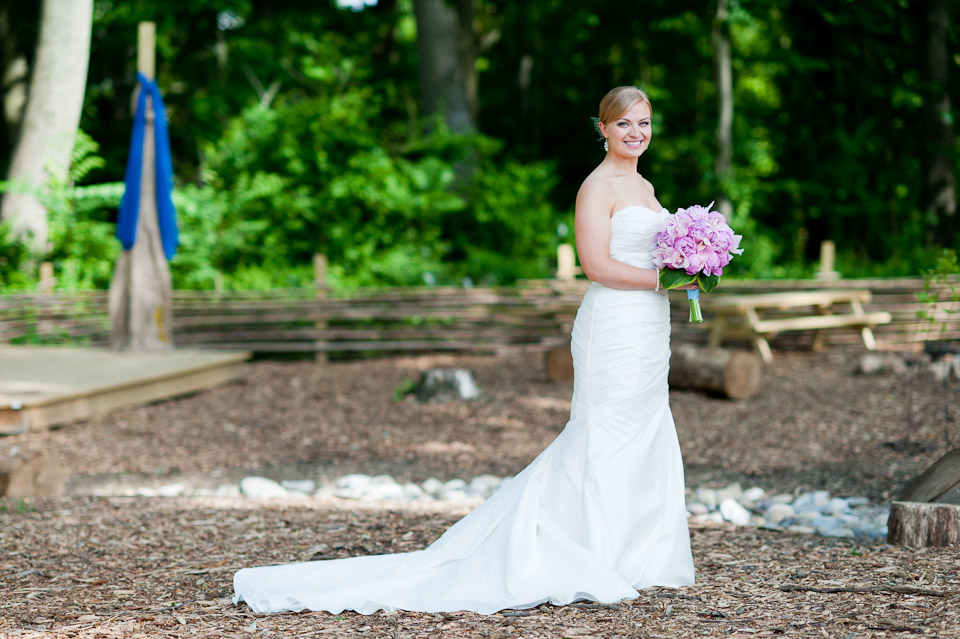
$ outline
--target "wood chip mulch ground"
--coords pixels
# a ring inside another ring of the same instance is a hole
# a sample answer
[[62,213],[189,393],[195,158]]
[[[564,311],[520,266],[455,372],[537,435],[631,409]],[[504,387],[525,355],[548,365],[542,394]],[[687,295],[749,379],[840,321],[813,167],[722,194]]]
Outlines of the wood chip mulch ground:
[[[634,637],[960,637],[960,554],[956,549],[917,551],[870,543],[694,523],[691,532],[698,583],[682,590],[645,590],[637,600],[609,606],[582,604],[492,615],[395,613],[373,615],[310,613],[260,616],[230,602],[232,573],[243,566],[421,549],[464,513],[443,504],[412,507],[339,501],[263,502],[242,499],[109,497],[92,496],[107,489],[181,482],[214,487],[254,473],[281,479],[324,479],[352,472],[388,473],[402,480],[515,474],[564,427],[572,385],[549,383],[535,354],[492,357],[429,356],[346,363],[256,362],[241,382],[190,397],[123,411],[51,431],[1,439],[0,451],[42,449],[55,454],[69,474],[67,496],[35,501],[0,500],[0,636],[7,637]],[[824,488],[838,495],[864,495],[880,503],[896,496],[904,482],[956,444],[956,389],[918,375],[861,377],[852,372],[861,351],[837,348],[824,353],[778,352],[757,397],[736,403],[686,391],[671,394],[690,486],[738,481],[781,493]],[[425,368],[438,365],[470,368],[487,395],[479,401],[429,405],[394,398],[395,391]]]

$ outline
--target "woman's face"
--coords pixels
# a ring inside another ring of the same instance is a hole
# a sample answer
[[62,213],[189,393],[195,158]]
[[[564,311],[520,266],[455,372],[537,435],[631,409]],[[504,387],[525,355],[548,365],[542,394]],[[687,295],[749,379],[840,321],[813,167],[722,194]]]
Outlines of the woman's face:
[[610,152],[629,157],[640,157],[649,145],[652,137],[651,112],[649,105],[645,102],[638,102],[619,118],[608,125],[601,124],[601,129],[607,138]]

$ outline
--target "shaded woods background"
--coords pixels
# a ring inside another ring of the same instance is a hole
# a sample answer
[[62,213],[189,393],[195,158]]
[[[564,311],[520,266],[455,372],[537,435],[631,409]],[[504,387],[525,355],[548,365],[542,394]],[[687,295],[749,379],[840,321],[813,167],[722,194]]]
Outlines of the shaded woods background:
[[[914,274],[930,266],[939,247],[954,247],[957,151],[951,128],[960,103],[960,4],[936,0],[760,0],[723,3],[719,22],[717,3],[688,0],[609,1],[383,0],[358,10],[315,0],[97,0],[86,98],[71,183],[50,186],[51,258],[61,287],[106,287],[119,246],[111,234],[128,145],[138,20],[158,22],[158,77],[169,111],[182,246],[172,265],[177,288],[300,286],[311,281],[311,255],[327,253],[333,284],[503,283],[551,274],[557,242],[572,241],[572,204],[579,182],[603,157],[589,120],[606,89],[635,82],[649,91],[654,105],[656,141],[639,165],[669,209],[728,197],[748,249],[733,274],[757,277],[803,276],[813,271],[821,239],[837,240],[840,270],[845,276]],[[4,69],[16,55],[32,56],[39,11],[15,0],[1,0],[0,15],[11,27],[0,57]],[[718,164],[718,45],[729,41],[733,113],[730,168]],[[34,285],[36,260],[15,239],[0,232],[0,290]],[[0,135],[0,172],[8,163],[17,125],[7,113]],[[955,108],[931,122],[931,107],[949,97]],[[938,54],[936,31],[945,31],[945,49]]]

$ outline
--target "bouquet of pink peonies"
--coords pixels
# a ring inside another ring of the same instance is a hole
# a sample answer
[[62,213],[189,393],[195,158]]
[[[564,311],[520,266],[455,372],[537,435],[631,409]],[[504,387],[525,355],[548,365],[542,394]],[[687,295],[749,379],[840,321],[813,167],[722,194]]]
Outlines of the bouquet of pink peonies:
[[720,212],[710,210],[712,203],[706,207],[695,205],[686,209],[680,209],[670,217],[665,229],[657,235],[657,246],[653,252],[654,264],[659,270],[660,283],[664,288],[674,289],[697,281],[700,290],[687,290],[691,310],[690,322],[703,322],[699,301],[699,291],[709,292],[718,284],[724,268],[734,256],[744,252],[739,246],[742,236],[734,233]]

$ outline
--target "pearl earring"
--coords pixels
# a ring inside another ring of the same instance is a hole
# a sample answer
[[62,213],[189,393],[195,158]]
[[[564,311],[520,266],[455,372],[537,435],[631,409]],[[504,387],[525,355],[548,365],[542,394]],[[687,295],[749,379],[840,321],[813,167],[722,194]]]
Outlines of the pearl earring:
[[603,144],[604,150],[606,153],[609,149],[609,144],[607,139],[605,138]]

